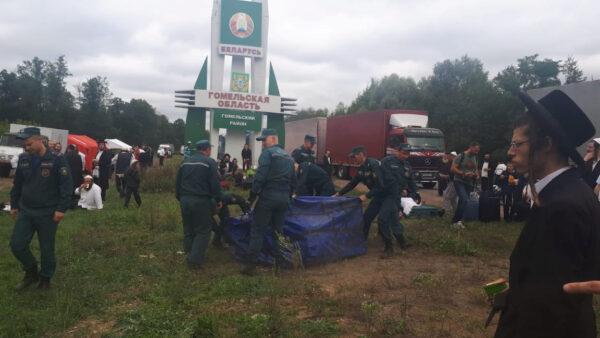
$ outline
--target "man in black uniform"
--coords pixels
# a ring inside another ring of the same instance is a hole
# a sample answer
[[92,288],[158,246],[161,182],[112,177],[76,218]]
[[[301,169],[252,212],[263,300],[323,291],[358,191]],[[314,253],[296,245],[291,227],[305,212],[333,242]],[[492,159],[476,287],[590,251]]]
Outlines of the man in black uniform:
[[212,213],[216,203],[217,208],[221,208],[221,191],[216,161],[210,158],[211,146],[208,140],[201,140],[196,145],[198,151],[185,159],[178,171],[176,182],[176,197],[180,204],[183,222],[184,240],[184,251],[187,255],[187,263],[190,268],[197,269],[202,267],[209,242],[213,223]]
[[382,189],[379,179],[381,176],[380,163],[375,159],[366,157],[366,149],[362,146],[355,146],[348,156],[353,158],[359,166],[357,173],[347,185],[338,192],[335,196],[342,196],[354,189],[359,183],[363,183],[369,190],[369,192],[360,196],[361,201],[364,202],[368,199],[372,199],[364,213],[363,220],[363,231],[366,239],[368,236],[371,224],[380,211],[383,200]]
[[[595,129],[583,111],[562,91],[554,90],[536,102],[525,93],[520,93],[520,98],[528,109],[524,118],[518,122],[514,130],[508,154],[517,173],[528,175],[531,190],[532,208],[510,258],[509,285],[495,337],[570,337],[587,338],[596,337],[596,324],[592,295],[567,294],[563,290],[563,284],[598,279],[600,270],[600,205],[589,187],[581,178],[579,169],[583,169],[583,160],[576,149],[595,134]],[[577,165],[578,170],[569,166],[569,158]]]
[[296,196],[332,196],[336,192],[330,175],[327,174],[322,168],[315,164],[310,162],[304,162],[300,164],[296,164],[297,168],[297,175]]
[[257,171],[253,183],[249,200],[251,204],[259,197],[254,210],[254,218],[251,227],[251,236],[249,246],[249,253],[241,273],[249,275],[254,274],[258,256],[262,248],[265,233],[270,227],[274,232],[276,242],[275,257],[277,269],[282,261],[282,257],[278,241],[278,234],[281,234],[285,219],[285,215],[288,209],[289,200],[295,184],[294,162],[278,143],[277,131],[273,129],[264,129],[257,140],[262,142],[263,150],[259,158]]
[[382,258],[388,258],[392,256],[394,252],[393,247],[393,239],[395,236],[402,249],[407,247],[406,241],[403,232],[403,228],[399,222],[400,199],[403,191],[408,189],[407,179],[403,161],[404,160],[403,153],[410,151],[410,146],[405,144],[400,144],[395,147],[393,154],[384,158],[381,163],[381,174],[380,183],[383,188],[383,200],[378,220],[380,233],[383,239],[385,247]]
[[311,135],[307,134],[304,139],[304,144],[298,148],[294,149],[291,155],[295,162],[299,164],[306,162],[315,163],[316,160],[313,149],[316,143],[316,137]]
[[[25,271],[25,276],[22,282],[17,286],[17,290],[23,290],[39,280],[38,289],[48,289],[56,268],[55,249],[55,237],[58,224],[63,218],[66,211],[70,206],[72,190],[72,181],[68,166],[63,156],[54,155],[44,144],[44,138],[40,136],[38,128],[27,128],[18,137],[24,140],[25,153],[20,155],[11,192],[11,215],[16,221],[10,243],[11,250],[22,266]],[[28,247],[36,231],[40,242],[41,262],[41,268],[38,274],[38,263]]]

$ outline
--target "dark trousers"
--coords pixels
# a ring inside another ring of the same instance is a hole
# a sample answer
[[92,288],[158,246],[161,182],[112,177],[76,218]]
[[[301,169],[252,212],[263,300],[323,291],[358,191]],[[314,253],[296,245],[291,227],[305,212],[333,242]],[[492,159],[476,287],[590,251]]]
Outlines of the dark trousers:
[[251,160],[249,159],[243,159],[243,165],[242,163],[243,169],[244,171],[250,168],[251,162]]
[[213,220],[213,228],[212,230],[214,234],[213,240],[213,244],[216,243],[221,243],[222,239],[225,237],[225,233],[226,219],[230,217],[230,211],[228,206],[224,204],[218,212],[219,219],[219,223]]
[[123,197],[125,196],[126,190],[126,186],[124,174],[116,174],[115,177],[115,182],[117,190],[118,191],[120,196]]
[[448,179],[446,178],[439,178],[437,187],[438,189],[438,194],[439,196],[443,196],[444,191],[445,191],[448,185]]
[[159,157],[159,165],[162,166],[164,165],[164,157]]
[[503,198],[504,220],[509,222],[513,220],[515,213],[515,208],[516,204],[515,197],[515,191],[509,191],[511,190],[503,192]]
[[489,178],[487,177],[482,177],[481,180],[481,189],[482,191],[486,191],[490,189],[490,185]]
[[464,183],[459,181],[454,180],[454,185],[458,198],[458,202],[456,210],[454,216],[452,220],[453,223],[463,220],[464,213],[468,202],[470,193],[473,191],[473,186]]
[[378,219],[379,227],[379,232],[386,246],[391,245],[394,237],[403,236],[403,227],[399,221],[399,202],[397,196],[388,196],[383,199],[382,205],[380,210]]
[[10,242],[10,246],[14,256],[18,259],[21,264],[23,269],[27,271],[33,269],[37,269],[37,262],[30,249],[29,246],[34,234],[37,232],[40,249],[41,266],[40,275],[47,278],[51,278],[54,275],[56,267],[55,248],[55,237],[57,229],[57,224],[53,219],[53,212],[38,215],[20,209],[14,228]]
[[180,200],[180,204],[183,222],[183,226],[184,240],[183,239],[184,252],[187,253],[187,262],[190,264],[201,265],[204,261],[207,249],[210,239],[211,231],[213,227],[213,217],[212,219],[213,203],[209,197],[181,196]]
[[98,179],[98,183],[97,183],[101,189],[101,195],[102,201],[105,201],[106,197],[106,191],[108,190],[109,186],[109,178],[108,176],[100,175],[100,177]]
[[251,236],[249,246],[249,256],[246,263],[255,264],[262,249],[264,237],[267,231],[271,230],[275,233],[274,237],[276,244],[275,243],[274,255],[276,262],[281,261],[282,257],[280,245],[278,238],[277,233],[281,234],[289,204],[288,198],[281,198],[273,199],[260,197],[256,204],[254,211],[254,218],[251,227]]
[[126,187],[125,194],[125,199],[124,206],[127,207],[130,201],[132,193],[133,195],[135,200],[139,208],[140,205],[141,207],[142,202],[141,197],[139,193],[139,189],[138,187],[132,188],[134,187]]
[[374,197],[369,204],[363,215],[363,232],[366,239],[369,233],[372,222],[379,213],[383,202],[383,198]]

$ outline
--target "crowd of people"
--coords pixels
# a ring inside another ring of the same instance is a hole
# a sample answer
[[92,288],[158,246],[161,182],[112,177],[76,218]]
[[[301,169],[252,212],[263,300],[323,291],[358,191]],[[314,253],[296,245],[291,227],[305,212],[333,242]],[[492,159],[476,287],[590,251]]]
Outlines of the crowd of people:
[[[600,291],[600,208],[598,193],[600,182],[600,139],[593,139],[584,158],[575,149],[588,142],[596,131],[583,111],[562,91],[554,90],[537,102],[523,92],[519,96],[527,108],[513,129],[507,164],[499,163],[493,171],[489,156],[485,155],[480,167],[478,155],[481,147],[475,141],[462,153],[448,153],[444,161],[447,165],[440,174],[440,190],[447,204],[454,208],[453,228],[461,228],[471,194],[479,183],[482,191],[498,191],[502,194],[505,220],[509,221],[519,215],[517,200],[522,199],[527,207],[526,221],[510,258],[509,289],[495,296],[493,308],[501,313],[495,337],[596,337],[596,325],[591,293]],[[244,261],[240,273],[254,275],[265,234],[268,230],[280,235],[290,200],[295,195],[343,196],[362,182],[369,191],[359,196],[360,201],[371,200],[364,214],[363,230],[366,237],[374,217],[379,219],[379,233],[384,245],[383,258],[392,257],[396,240],[402,250],[409,247],[400,218],[402,197],[421,199],[408,160],[411,148],[408,144],[396,144],[389,155],[380,161],[368,157],[366,148],[357,144],[350,154],[358,166],[357,174],[337,193],[328,172],[315,164],[313,148],[317,140],[308,134],[302,145],[289,154],[280,147],[276,129],[263,129],[258,139],[263,147],[252,182],[248,199],[227,192],[227,181],[222,178],[239,169],[230,156],[218,163],[211,158],[212,146],[208,140],[200,140],[189,152],[178,170],[176,181],[176,197],[180,204],[183,221],[183,246],[188,267],[202,270],[212,231],[220,245],[224,236],[223,221],[229,214],[228,205],[237,204],[247,213],[254,205],[248,254]],[[56,267],[54,244],[57,226],[72,203],[74,194],[79,196],[79,205],[88,209],[100,209],[105,198],[111,166],[114,161],[118,188],[127,205],[132,193],[139,205],[140,172],[145,164],[136,153],[121,152],[113,158],[101,141],[96,161],[98,172],[97,180],[77,168],[69,168],[83,163],[76,149],[71,147],[67,156],[56,154],[57,145],[45,145],[43,137],[31,130],[25,130],[23,134],[25,153],[20,156],[11,193],[11,213],[16,221],[10,244],[13,253],[25,271],[23,281],[16,287],[21,290],[37,282],[40,289],[48,289]],[[35,232],[39,236],[41,256],[41,268],[28,247]],[[284,261],[278,244],[274,245],[275,267],[279,268]],[[213,214],[218,214],[221,222],[215,222]],[[243,170],[249,159],[243,157]]]

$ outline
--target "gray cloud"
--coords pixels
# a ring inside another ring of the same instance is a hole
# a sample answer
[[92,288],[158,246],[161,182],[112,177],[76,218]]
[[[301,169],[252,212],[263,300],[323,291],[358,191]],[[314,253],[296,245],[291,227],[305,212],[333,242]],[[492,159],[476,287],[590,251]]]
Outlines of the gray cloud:
[[[600,4],[592,1],[540,0],[527,2],[514,0],[498,2],[469,0],[465,1],[425,0],[418,1],[378,0],[369,1],[347,0],[308,0],[302,1],[280,0],[270,2],[270,21],[269,58],[273,63],[283,95],[298,97],[301,106],[333,108],[339,100],[348,104],[369,82],[372,77],[380,77],[395,72],[402,76],[411,76],[417,79],[430,73],[434,64],[447,58],[456,58],[466,54],[481,59],[491,76],[523,56],[538,53],[543,57],[558,59],[574,56],[589,77],[600,78],[600,39],[596,22],[600,12]],[[66,54],[73,76],[69,81],[70,88],[90,77],[99,75],[108,77],[113,94],[125,99],[144,98],[172,119],[186,116],[185,112],[173,107],[173,90],[192,87],[204,59],[209,54],[211,1],[181,0],[172,1],[150,0],[143,1],[125,0],[83,1],[67,0],[43,1],[3,0],[0,4],[0,69],[13,69],[22,61],[37,56],[51,60]]]

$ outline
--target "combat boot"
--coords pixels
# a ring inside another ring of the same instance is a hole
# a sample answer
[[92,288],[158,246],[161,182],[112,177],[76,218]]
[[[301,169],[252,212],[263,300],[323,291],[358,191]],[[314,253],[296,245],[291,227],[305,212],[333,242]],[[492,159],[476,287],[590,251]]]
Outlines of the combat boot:
[[256,275],[256,268],[255,264],[254,264],[248,263],[250,264],[244,264],[240,272],[241,274],[249,276],[253,276]]
[[401,250],[405,250],[411,247],[412,245],[408,243],[407,242],[405,237],[403,236],[405,235],[399,235],[398,237],[397,235],[397,240],[399,247],[400,245]]
[[382,259],[388,259],[393,257],[394,253],[393,245],[390,243],[385,243],[385,247],[383,252],[380,257]]
[[40,290],[49,290],[50,288],[50,278],[45,277],[41,276],[39,279],[39,284],[38,282],[37,289]]
[[38,282],[39,278],[38,272],[37,265],[36,266],[26,271],[23,279],[15,288],[16,291],[20,291],[24,290],[34,283]]

